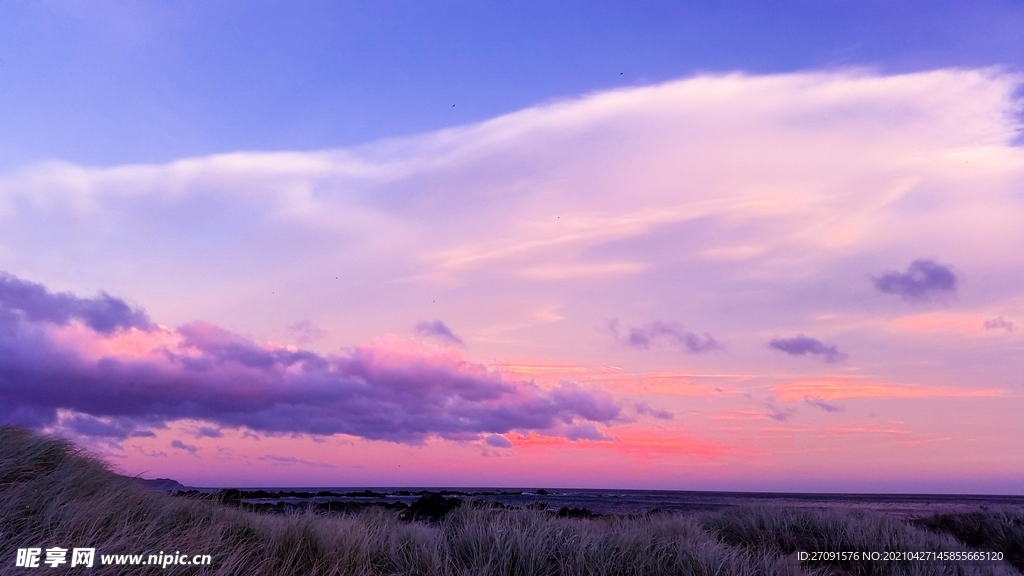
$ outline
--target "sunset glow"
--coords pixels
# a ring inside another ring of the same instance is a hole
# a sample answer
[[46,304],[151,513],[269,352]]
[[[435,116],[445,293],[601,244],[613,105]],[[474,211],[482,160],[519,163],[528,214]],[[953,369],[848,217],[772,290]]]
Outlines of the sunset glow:
[[[640,61],[616,62],[604,73],[534,87],[507,61],[509,97],[497,104],[503,92],[450,77],[451,85],[396,85],[388,72],[404,58],[387,52],[355,86],[336,79],[353,72],[321,68],[256,95],[237,96],[244,119],[222,104],[201,113],[198,103],[155,104],[167,145],[154,127],[133,150],[115,119],[104,129],[67,103],[67,134],[90,133],[101,145],[23,141],[19,150],[0,148],[0,420],[74,438],[125,474],[172,478],[192,486],[526,486],[736,490],[1024,493],[1024,148],[1021,144],[1022,62],[938,60],[899,66],[882,56],[771,64],[697,60],[643,69]],[[164,27],[178,26],[154,7],[140,36],[111,41],[121,60],[140,49],[168,58]],[[24,96],[26,135],[51,121]],[[359,97],[363,90],[405,91],[404,98]],[[111,16],[104,34],[135,27]],[[297,94],[337,81],[313,101]],[[77,14],[76,31],[100,16]],[[205,69],[197,86],[223,76]],[[264,137],[242,125],[264,123]],[[215,60],[221,71],[241,66]]]

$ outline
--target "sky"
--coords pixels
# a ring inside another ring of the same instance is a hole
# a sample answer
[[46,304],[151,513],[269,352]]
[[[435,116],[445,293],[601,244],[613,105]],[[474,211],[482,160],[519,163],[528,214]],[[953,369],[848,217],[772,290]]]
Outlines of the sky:
[[761,491],[1024,494],[1024,257],[1024,53],[1018,49],[1024,9],[1020,2],[629,2],[548,3],[408,2],[12,2],[0,4],[0,420],[73,439],[123,473],[210,487],[559,487]]

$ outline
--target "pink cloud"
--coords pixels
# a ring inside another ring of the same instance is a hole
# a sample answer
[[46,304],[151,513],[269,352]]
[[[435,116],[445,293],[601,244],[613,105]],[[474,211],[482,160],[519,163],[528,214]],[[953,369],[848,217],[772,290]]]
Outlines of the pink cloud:
[[[43,427],[56,423],[59,410],[78,415],[62,419],[82,434],[106,434],[121,438],[173,421],[189,419],[267,433],[342,434],[407,443],[420,443],[430,436],[460,440],[513,431],[560,431],[570,437],[585,437],[595,423],[615,422],[621,409],[608,396],[565,381],[546,388],[524,379],[512,379],[463,357],[457,349],[434,346],[392,335],[375,338],[338,355],[323,355],[289,346],[264,346],[207,322],[193,322],[173,330],[137,322],[140,310],[125,316],[123,302],[104,295],[100,310],[113,309],[118,326],[105,321],[95,327],[76,310],[94,311],[94,303],[66,294],[53,295],[38,285],[31,285],[31,310],[18,298],[0,298],[0,345],[7,351],[0,359],[0,419]],[[62,316],[48,311],[48,307],[73,312]],[[22,282],[5,276],[8,285]]]
[[900,331],[919,332],[950,331],[973,335],[981,334],[986,328],[987,317],[983,315],[943,312],[933,312],[902,317],[893,321],[893,325]]

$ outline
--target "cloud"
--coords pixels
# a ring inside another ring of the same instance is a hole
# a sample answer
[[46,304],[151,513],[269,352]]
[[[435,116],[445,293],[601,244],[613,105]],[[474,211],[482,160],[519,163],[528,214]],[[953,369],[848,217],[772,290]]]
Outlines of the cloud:
[[192,454],[196,454],[198,447],[193,445],[186,444],[179,439],[174,439],[176,440],[172,440],[170,444],[173,448],[186,451]]
[[220,438],[224,436],[221,431],[217,429],[209,427],[199,427],[196,433],[196,437],[199,438],[207,437],[210,438]]
[[485,437],[486,444],[493,447],[502,448],[510,448],[513,446],[512,442],[503,436],[496,434],[492,434]]
[[786,353],[790,355],[815,355],[823,357],[826,362],[835,362],[846,357],[846,355],[840,352],[836,346],[829,346],[818,340],[799,333],[796,337],[790,338],[780,338],[772,339],[768,344],[769,347]]
[[[488,121],[338,150],[241,152],[145,164],[100,166],[42,163],[0,173],[0,269],[91,299],[99,288],[133,303],[144,303],[152,319],[177,328],[198,317],[245,335],[268,363],[223,359],[187,342],[179,330],[119,329],[102,339],[77,324],[22,324],[15,343],[37,338],[41,346],[4,347],[0,362],[7,375],[21,361],[21,374],[0,380],[0,420],[51,422],[53,406],[67,405],[129,426],[126,414],[156,413],[163,421],[197,414],[235,439],[251,422],[262,436],[312,428],[381,437],[375,423],[411,443],[440,431],[452,439],[467,405],[519,430],[525,420],[500,413],[501,401],[469,400],[431,380],[427,408],[409,407],[394,385],[343,374],[342,367],[405,344],[367,340],[369,335],[404,329],[412,336],[416,321],[440,319],[488,354],[531,360],[540,354],[582,363],[692,374],[688,377],[587,380],[568,374],[563,379],[612,391],[635,418],[632,402],[643,399],[660,408],[699,410],[707,402],[681,399],[721,387],[723,407],[766,377],[756,355],[692,354],[667,336],[647,336],[650,353],[594,336],[592,327],[613,316],[622,319],[621,338],[652,320],[679,321],[690,331],[762,347],[794,318],[809,319],[815,328],[800,327],[827,343],[837,333],[864,344],[846,373],[872,374],[880,384],[921,382],[989,388],[984,382],[1014,382],[1017,352],[995,329],[978,338],[894,329],[890,304],[906,304],[900,296],[876,291],[871,279],[925,257],[951,266],[958,279],[958,293],[976,331],[998,313],[1016,321],[1024,260],[1010,258],[1024,238],[1019,209],[1024,149],[1007,145],[1017,130],[1020,75],[991,70],[937,70],[888,76],[863,69],[768,75],[725,74],[619,89],[548,103]],[[804,397],[846,406],[881,405],[940,393],[933,389],[870,386],[864,382],[790,390],[798,415],[822,415]],[[331,330],[308,361],[286,362],[285,352],[262,341],[302,318]],[[491,374],[514,407],[551,398],[562,380]],[[393,365],[411,380],[430,348],[418,346]],[[479,443],[489,434],[512,436],[479,417],[467,424]],[[670,404],[651,400],[658,392],[621,392],[649,385],[679,392]],[[934,425],[942,411],[915,409],[920,425]],[[81,378],[86,395],[47,380]],[[125,370],[150,371],[132,380]],[[132,356],[133,338],[145,351]],[[464,373],[449,362],[448,376]],[[131,390],[138,381],[159,384]],[[643,425],[666,424],[645,416]]]
[[630,347],[640,349],[648,349],[655,340],[662,340],[679,347],[688,353],[700,353],[724,349],[723,345],[706,332],[703,336],[687,331],[680,324],[660,321],[653,322],[639,328],[630,328],[627,334],[620,337],[617,319],[608,322],[608,327],[617,340]]
[[[329,350],[390,329],[384,318],[443,321],[488,343],[513,342],[509,354],[587,341],[585,331],[595,318],[684,319],[699,349],[704,327],[741,337],[781,325],[782,319],[822,313],[863,313],[855,281],[875,292],[865,273],[880,277],[898,257],[899,273],[915,258],[935,254],[958,264],[957,276],[989,279],[983,310],[1018,293],[1020,266],[1001,257],[1020,243],[1016,203],[1022,149],[1006,146],[1016,129],[1013,113],[1020,76],[993,70],[943,70],[891,75],[847,69],[770,75],[716,74],[606,91],[546,103],[481,122],[335,150],[238,152],[143,164],[96,167],[49,161],[0,174],[0,242],[4,267],[27,278],[103,277],[107,291],[145,302],[153,315],[176,326],[196,317],[211,318],[241,334],[273,334],[289,321],[309,318],[332,332],[316,349]],[[540,307],[572,308],[562,331],[528,315]],[[423,308],[436,297],[445,297],[444,306]]]
[[464,341],[458,336],[446,325],[440,320],[435,320],[432,322],[424,321],[417,324],[415,327],[416,333],[424,336],[436,338],[447,344],[452,344],[460,346],[464,346]]
[[637,413],[641,415],[649,415],[657,419],[670,420],[674,419],[674,415],[672,412],[665,410],[652,409],[647,403],[636,403],[634,406]]
[[587,440],[587,441],[608,442],[617,441],[617,438],[605,434],[599,430],[593,422],[582,422],[573,424],[567,427],[563,433],[564,437],[572,441]]
[[143,329],[152,328],[152,323],[142,310],[131,308],[126,302],[103,293],[94,298],[88,299],[79,298],[69,293],[51,293],[42,285],[21,280],[5,272],[0,272],[0,314],[16,314],[32,322],[44,322],[62,326],[74,321],[82,322],[97,332],[108,334],[114,331],[133,327]]
[[271,455],[260,456],[257,460],[267,461],[279,465],[288,465],[299,464],[307,466],[316,467],[332,468],[336,467],[334,464],[310,461],[305,459],[289,456]]
[[765,404],[766,411],[765,414],[771,419],[780,422],[784,422],[786,421],[795,414],[796,410],[790,406],[785,408],[777,406],[774,401],[770,401]]
[[1014,323],[1000,316],[992,319],[986,320],[983,325],[985,330],[994,330],[1001,329],[1007,332],[1012,332],[1014,328]]
[[168,454],[163,451],[159,451],[143,449],[141,446],[134,446],[136,452],[146,457],[153,458],[167,458]]
[[308,320],[304,320],[288,326],[288,330],[294,337],[296,343],[302,345],[311,343],[319,340],[323,338],[327,335],[327,331],[322,329],[314,323]]
[[429,437],[463,439],[518,430],[539,431],[564,430],[575,437],[586,438],[587,423],[611,423],[619,417],[620,408],[606,395],[566,381],[545,388],[528,380],[509,380],[449,348],[439,348],[389,334],[351,348],[343,355],[323,355],[299,349],[266,347],[209,323],[191,322],[174,330],[146,325],[112,333],[74,322],[56,326],[48,320],[9,312],[0,321],[0,421],[40,426],[55,424],[59,410],[84,415],[76,423],[78,431],[120,436],[143,421],[150,426],[183,419],[205,421],[222,428],[245,428],[264,433],[345,434],[392,442],[419,443]]
[[58,416],[58,425],[61,429],[84,436],[122,440],[132,437],[156,437],[153,432],[144,428],[145,423],[128,419],[121,420],[108,418],[99,418],[84,414],[77,413],[71,414],[61,412]]
[[827,378],[785,382],[774,385],[770,388],[778,397],[779,401],[790,402],[812,398],[823,401],[831,401],[853,399],[872,399],[877,398],[896,399],[945,398],[981,397],[992,397],[1001,395],[1003,391],[996,389],[970,389],[917,386],[872,381],[840,376],[835,376]]
[[907,299],[924,299],[935,294],[955,292],[957,287],[957,276],[947,267],[927,259],[919,259],[912,262],[905,272],[888,271],[879,277],[872,277],[872,282],[877,290],[884,293],[899,295]]
[[807,396],[803,400],[808,404],[830,413],[841,411],[841,407],[827,402],[819,398]]

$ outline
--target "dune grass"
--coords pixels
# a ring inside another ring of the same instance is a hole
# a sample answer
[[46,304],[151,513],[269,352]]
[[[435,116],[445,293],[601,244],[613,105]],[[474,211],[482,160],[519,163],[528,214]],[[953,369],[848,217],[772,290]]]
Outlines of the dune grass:
[[[643,517],[559,518],[545,511],[461,506],[434,523],[404,521],[394,512],[375,508],[351,515],[307,513],[278,515],[262,514],[220,504],[147,491],[63,440],[46,437],[20,428],[4,427],[0,429],[0,574],[28,574],[36,571],[14,567],[17,547],[96,547],[98,565],[91,570],[38,568],[44,573],[133,574],[191,574],[407,576],[660,575],[759,576],[807,574],[1016,574],[1009,565],[895,565],[868,563],[810,568],[792,560],[797,550],[852,549],[965,549],[954,536],[961,525],[948,518],[942,526],[916,526],[877,514],[763,508],[696,515],[653,514]],[[203,567],[99,566],[101,554],[155,554],[161,551],[212,555],[212,564]],[[1008,523],[997,518],[971,542],[981,550],[1018,541],[1021,524]],[[963,526],[989,525],[973,520]]]
[[1003,551],[1007,560],[1024,573],[1024,509],[1004,508],[958,514],[941,514],[914,522],[916,524],[938,532],[949,533],[969,546],[982,549]]
[[[757,549],[790,556],[798,551],[947,551],[968,549],[950,530],[928,530],[892,517],[865,511],[843,511],[813,509],[755,508],[728,510],[704,517],[704,526],[717,533],[722,541],[748,549]],[[843,565],[843,573],[867,576],[891,574],[962,574],[964,563],[954,562],[923,564],[916,562],[862,562]],[[1007,548],[994,538],[980,538],[970,543],[977,550],[1000,551],[1006,552]],[[971,566],[975,573],[1017,573],[1007,566]]]

